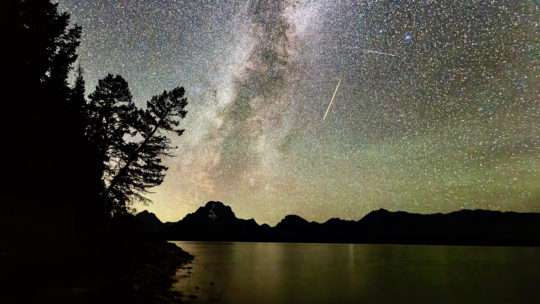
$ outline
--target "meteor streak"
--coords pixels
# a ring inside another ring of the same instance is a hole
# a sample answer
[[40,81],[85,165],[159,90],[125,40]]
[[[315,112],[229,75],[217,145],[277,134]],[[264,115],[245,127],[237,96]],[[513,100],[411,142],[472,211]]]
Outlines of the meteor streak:
[[324,121],[326,117],[333,102],[335,96],[340,85],[342,79],[341,75],[339,79],[339,80],[332,97],[327,109],[323,118]]
[[381,52],[370,50],[362,49],[362,51],[368,53],[372,53],[381,55],[392,56],[396,57],[397,55]]

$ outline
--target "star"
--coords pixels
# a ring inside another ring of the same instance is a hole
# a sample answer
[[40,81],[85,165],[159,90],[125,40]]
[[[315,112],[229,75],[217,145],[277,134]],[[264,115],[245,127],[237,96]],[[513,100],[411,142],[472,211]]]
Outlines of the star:
[[405,34],[404,40],[407,41],[413,40],[412,39],[412,35],[410,33],[406,33],[408,34]]

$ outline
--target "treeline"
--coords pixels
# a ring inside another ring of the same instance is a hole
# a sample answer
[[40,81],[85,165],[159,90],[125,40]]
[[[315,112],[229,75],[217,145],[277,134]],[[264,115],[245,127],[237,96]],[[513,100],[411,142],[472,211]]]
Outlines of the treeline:
[[[180,120],[187,114],[184,109],[187,104],[183,87],[166,91],[146,102],[145,110],[135,105],[127,83],[120,75],[108,75],[100,80],[93,93],[86,99],[83,69],[79,64],[74,85],[68,85],[68,76],[77,58],[76,50],[80,42],[81,30],[79,26],[69,26],[69,14],[57,12],[57,6],[47,1],[20,1],[14,11],[19,13],[16,17],[16,47],[20,48],[16,53],[11,69],[15,75],[12,79],[11,91],[18,94],[11,103],[20,111],[7,113],[16,133],[12,140],[23,147],[15,155],[18,159],[9,170],[22,179],[11,179],[17,188],[21,181],[30,181],[55,200],[66,194],[88,194],[92,202],[90,207],[100,213],[108,215],[127,212],[129,204],[135,200],[147,201],[144,195],[148,189],[161,183],[167,168],[161,164],[161,156],[168,156],[172,147],[167,132],[181,135],[183,131],[179,126]],[[36,169],[44,169],[37,176]],[[54,184],[49,187],[43,187],[48,183]],[[24,163],[33,165],[21,167]]]
[[[70,24],[70,16],[48,0],[9,0],[6,7],[8,37],[5,45],[6,87],[2,100],[1,125],[4,134],[1,147],[2,153],[1,220],[4,237],[1,246],[2,266],[9,284],[21,285],[31,273],[38,271],[45,282],[28,282],[26,291],[17,295],[38,302],[59,300],[53,295],[63,294],[66,298],[72,295],[71,289],[86,290],[101,300],[109,299],[99,278],[108,274],[110,286],[123,280],[124,286],[115,290],[130,290],[132,281],[126,278],[141,270],[141,264],[161,263],[147,257],[163,256],[171,265],[163,265],[163,273],[170,273],[170,269],[179,262],[167,254],[180,251],[147,238],[130,218],[130,207],[134,201],[149,202],[145,195],[149,188],[162,184],[167,168],[162,162],[163,157],[172,155],[171,136],[180,136],[183,131],[179,124],[186,114],[185,108],[187,104],[183,88],[178,87],[153,97],[141,108],[134,102],[127,83],[121,76],[110,74],[101,79],[93,92],[87,97],[82,66],[74,71],[82,30],[80,26]],[[68,80],[71,72],[75,73],[75,81],[71,85]]]

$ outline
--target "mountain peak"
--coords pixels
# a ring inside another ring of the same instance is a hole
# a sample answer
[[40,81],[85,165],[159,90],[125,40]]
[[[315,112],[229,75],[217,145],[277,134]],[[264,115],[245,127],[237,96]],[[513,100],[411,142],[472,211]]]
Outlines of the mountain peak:
[[150,212],[146,210],[144,210],[134,215],[138,218],[161,222],[154,213]]
[[301,217],[297,215],[286,215],[284,219],[284,220],[293,221],[304,221],[308,222],[306,220]]
[[374,210],[370,212],[366,215],[363,217],[367,217],[378,216],[391,214],[392,212],[389,211],[383,208],[379,208],[381,209]]
[[211,208],[216,206],[219,207],[227,207],[226,205],[219,201],[208,201],[205,205],[204,207],[207,208]]
[[161,228],[163,224],[155,214],[146,210],[143,211],[135,215],[135,219],[136,218],[148,229],[152,231],[156,231],[160,229]]
[[301,225],[310,223],[308,221],[297,215],[288,215],[278,223],[276,227],[278,226],[282,227],[282,226]]
[[228,206],[218,201],[209,201],[204,206],[199,208],[195,213],[189,214],[185,218],[194,218],[214,220],[231,220],[236,219],[236,217],[230,206]]

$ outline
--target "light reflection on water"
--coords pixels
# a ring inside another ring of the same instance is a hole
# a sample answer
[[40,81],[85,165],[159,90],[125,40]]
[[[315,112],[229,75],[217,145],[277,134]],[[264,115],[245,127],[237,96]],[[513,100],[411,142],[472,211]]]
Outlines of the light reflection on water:
[[[196,257],[189,269],[180,269],[177,274],[179,280],[173,287],[185,295],[185,300],[194,303],[401,303],[511,303],[540,303],[540,292],[537,285],[540,280],[540,247],[479,247],[345,244],[265,243],[250,243],[184,242],[173,242]],[[188,299],[187,295],[195,295],[197,299]]]

